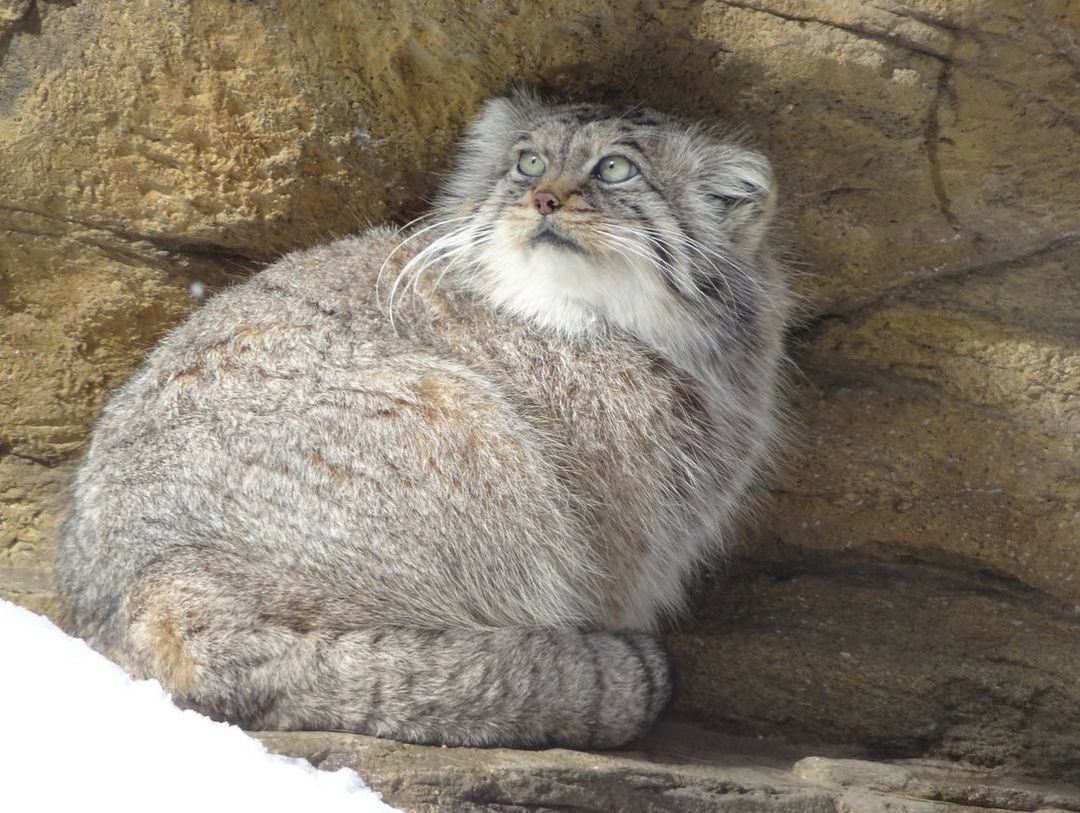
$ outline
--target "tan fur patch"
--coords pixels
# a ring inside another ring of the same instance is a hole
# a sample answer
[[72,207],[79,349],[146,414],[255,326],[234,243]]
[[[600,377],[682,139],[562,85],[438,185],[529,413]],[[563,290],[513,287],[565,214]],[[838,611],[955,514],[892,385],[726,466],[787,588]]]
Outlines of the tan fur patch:
[[274,615],[267,618],[268,623],[278,623],[302,635],[307,634],[315,630],[326,626],[327,620],[321,606],[315,601],[302,599],[297,597],[288,597]]
[[461,397],[455,388],[443,381],[440,377],[433,375],[427,375],[422,378],[416,386],[415,390],[421,401],[424,414],[431,420],[441,419],[450,416],[459,411],[459,404]]
[[196,663],[190,652],[188,639],[193,630],[191,617],[182,617],[176,608],[181,605],[175,589],[158,582],[144,584],[132,597],[129,604],[132,620],[129,629],[130,650],[132,654],[131,670],[139,677],[151,677],[160,681],[165,688],[180,695],[191,694],[196,686]]
[[344,483],[351,482],[356,479],[357,475],[345,468],[335,464],[326,459],[324,455],[318,450],[311,450],[304,455],[312,465],[325,474],[332,480],[339,483]]

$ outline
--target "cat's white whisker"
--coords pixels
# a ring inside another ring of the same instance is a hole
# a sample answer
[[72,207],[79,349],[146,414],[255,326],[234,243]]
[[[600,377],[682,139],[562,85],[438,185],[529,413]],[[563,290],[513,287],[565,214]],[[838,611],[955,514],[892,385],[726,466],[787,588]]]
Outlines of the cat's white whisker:
[[[384,259],[376,275],[375,292],[376,303],[381,303],[381,282],[387,268],[394,256],[411,242],[436,229],[443,228],[453,223],[466,222],[470,220],[468,216],[448,217],[441,213],[435,213],[429,216],[439,216],[437,221],[420,229],[413,231],[404,239],[398,242]],[[400,228],[393,233],[395,237],[401,233],[402,229]]]
[[[387,302],[387,314],[396,333],[396,325],[393,305],[396,293],[401,281],[409,276],[422,274],[426,267],[437,260],[442,252],[447,251],[459,250],[461,246],[460,237],[462,232],[468,232],[470,227],[463,227],[440,236],[405,263],[395,278]],[[422,233],[438,227],[444,227],[461,219],[446,219],[420,232]]]

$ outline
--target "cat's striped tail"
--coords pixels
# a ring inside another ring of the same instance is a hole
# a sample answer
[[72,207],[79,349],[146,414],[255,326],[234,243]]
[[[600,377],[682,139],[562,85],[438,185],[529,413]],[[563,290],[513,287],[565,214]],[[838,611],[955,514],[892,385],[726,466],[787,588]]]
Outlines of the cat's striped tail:
[[414,742],[483,746],[605,748],[620,746],[644,735],[671,698],[673,679],[668,657],[654,637],[643,635],[516,628],[485,630],[427,630],[386,628],[329,635],[303,641],[276,663],[270,661],[249,675],[250,697],[270,699],[244,721],[256,728],[343,729]]
[[199,618],[199,613],[159,615],[162,605],[154,601],[157,611],[145,606],[130,618],[125,658],[131,671],[160,679],[179,702],[252,729],[333,730],[356,732],[421,743],[476,746],[610,748],[635,740],[650,728],[673,694],[673,673],[668,656],[658,640],[650,635],[516,627],[489,629],[422,629],[388,626],[354,630],[298,630],[263,621],[259,626],[243,623],[244,613]]

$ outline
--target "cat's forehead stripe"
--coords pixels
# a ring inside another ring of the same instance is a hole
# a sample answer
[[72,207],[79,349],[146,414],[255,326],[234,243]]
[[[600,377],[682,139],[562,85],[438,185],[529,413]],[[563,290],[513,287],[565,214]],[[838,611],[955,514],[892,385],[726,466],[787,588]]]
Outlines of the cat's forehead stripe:
[[644,109],[638,108],[623,110],[608,107],[590,106],[576,106],[569,108],[556,108],[541,120],[546,124],[551,124],[563,127],[582,126],[592,124],[609,123],[627,131],[643,128],[652,128],[662,126],[665,122]]
[[621,146],[628,147],[642,154],[644,151],[640,143],[634,139],[630,138],[618,138],[611,143],[616,146]]
[[643,129],[641,125],[632,125],[617,117],[611,118],[591,119],[583,124],[560,124],[560,119],[548,119],[531,128],[517,131],[513,149],[518,150],[533,148],[550,150],[549,155],[565,155],[572,149],[580,149],[587,145],[604,149],[621,147],[634,151],[642,156],[649,154],[642,142],[646,139],[654,140],[656,134]]

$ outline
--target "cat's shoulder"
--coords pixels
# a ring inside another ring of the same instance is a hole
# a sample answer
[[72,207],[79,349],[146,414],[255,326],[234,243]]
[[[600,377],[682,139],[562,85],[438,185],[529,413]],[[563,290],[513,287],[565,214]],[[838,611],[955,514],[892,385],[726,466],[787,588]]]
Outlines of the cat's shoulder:
[[294,290],[315,295],[328,292],[346,292],[357,288],[366,289],[377,282],[379,275],[388,273],[395,262],[396,249],[401,243],[398,230],[387,226],[371,228],[363,232],[286,254],[253,278],[254,285],[282,285]]
[[185,327],[201,330],[214,326],[227,327],[235,325],[238,320],[252,319],[261,323],[283,320],[292,321],[313,312],[326,316],[369,309],[376,300],[381,277],[393,280],[395,247],[401,242],[394,228],[376,227],[363,232],[288,253],[243,282],[216,294],[188,320]]

